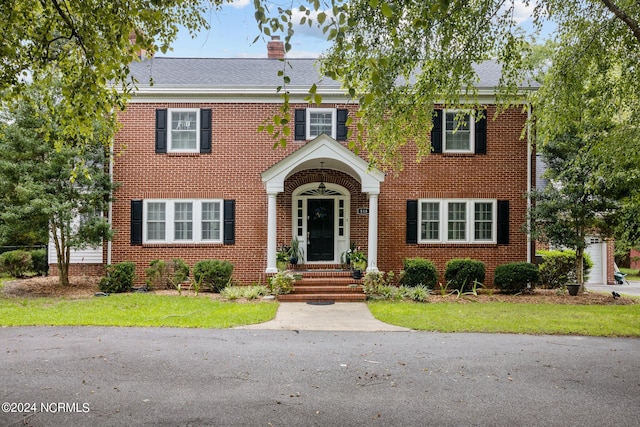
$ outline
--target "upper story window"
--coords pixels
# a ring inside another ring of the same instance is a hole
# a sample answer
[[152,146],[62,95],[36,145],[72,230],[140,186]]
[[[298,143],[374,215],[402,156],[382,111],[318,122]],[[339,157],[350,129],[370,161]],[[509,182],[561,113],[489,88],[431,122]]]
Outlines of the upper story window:
[[170,129],[168,141],[168,152],[199,152],[199,131],[200,127],[199,120],[199,110],[195,109],[169,109],[168,112],[170,124]]
[[474,153],[474,127],[475,121],[469,113],[452,110],[446,110],[443,116],[445,133],[444,131],[444,137],[443,152],[464,153]]
[[482,116],[477,119],[477,114],[473,111],[434,109],[433,126],[431,133],[432,153],[471,154],[487,154],[487,122],[486,117]]
[[169,108],[169,109],[156,109],[155,134],[155,153],[211,153],[212,131],[212,109],[207,109]]
[[420,232],[419,243],[496,243],[496,230],[497,219],[496,210],[496,200],[423,199],[419,201],[418,208],[419,228]]
[[306,110],[307,114],[307,139],[312,139],[324,133],[325,134],[335,139],[336,121],[335,123],[336,109],[320,109],[310,108]]
[[295,125],[294,139],[298,141],[304,141],[313,139],[323,134],[325,134],[339,141],[347,140],[348,132],[347,124],[348,120],[348,109],[324,108],[308,108],[306,109],[296,109],[294,113],[294,127]]

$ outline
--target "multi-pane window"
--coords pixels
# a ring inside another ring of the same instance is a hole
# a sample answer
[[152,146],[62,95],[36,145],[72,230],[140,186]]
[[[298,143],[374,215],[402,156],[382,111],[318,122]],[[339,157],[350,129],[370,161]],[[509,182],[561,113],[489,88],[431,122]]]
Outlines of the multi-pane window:
[[315,109],[311,108],[307,110],[307,138],[312,139],[324,133],[324,134],[335,138],[336,109]]
[[444,152],[473,152],[474,148],[473,143],[473,133],[474,121],[469,113],[463,113],[456,111],[446,111],[444,115],[445,124],[444,141]]
[[421,207],[421,239],[427,241],[440,241],[440,202],[422,202]]
[[174,206],[174,240],[192,240],[193,236],[193,203],[185,202],[176,202]]
[[212,241],[220,240],[221,228],[221,208],[220,203],[214,202],[202,202],[202,240],[214,240]]
[[462,241],[466,240],[466,226],[467,222],[466,209],[466,202],[450,202],[448,205],[448,218],[447,222],[448,240],[457,240]]
[[493,203],[487,202],[475,202],[474,225],[474,239],[478,241],[489,241],[493,240],[493,221],[494,217],[493,212]]
[[155,203],[147,203],[147,230],[146,239],[150,241],[154,241],[156,240],[161,241],[165,240],[166,221],[165,204],[165,203],[159,202]]
[[419,210],[418,214],[420,231],[419,242],[424,243],[492,243],[496,241],[496,200],[482,199],[424,199],[419,202]]
[[222,200],[178,200],[167,199],[163,200],[145,200],[144,232],[145,242],[154,243],[161,243],[188,242],[193,243],[216,242],[222,242],[222,213],[223,205]]
[[169,112],[170,128],[169,151],[180,152],[197,152],[199,147],[198,135],[199,131],[199,110],[193,110],[171,109]]

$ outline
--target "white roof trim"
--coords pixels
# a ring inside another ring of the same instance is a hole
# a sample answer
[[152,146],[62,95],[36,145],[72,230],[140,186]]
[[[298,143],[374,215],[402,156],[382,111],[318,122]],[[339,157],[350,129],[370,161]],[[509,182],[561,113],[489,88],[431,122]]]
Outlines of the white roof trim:
[[360,182],[364,193],[379,194],[380,190],[380,183],[384,181],[385,176],[383,172],[376,168],[370,168],[368,162],[356,155],[334,139],[324,134],[319,136],[263,172],[261,176],[267,193],[278,193],[284,191],[284,181],[293,174],[301,170],[312,168],[321,168],[320,160],[324,162],[325,170],[340,170],[352,176]]

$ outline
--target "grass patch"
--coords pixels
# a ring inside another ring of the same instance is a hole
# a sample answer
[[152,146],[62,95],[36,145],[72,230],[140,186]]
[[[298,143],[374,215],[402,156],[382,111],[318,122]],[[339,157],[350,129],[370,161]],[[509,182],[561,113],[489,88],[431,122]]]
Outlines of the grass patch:
[[214,301],[206,297],[182,297],[136,293],[132,294],[114,294],[108,297],[100,297],[72,300],[47,298],[27,299],[0,298],[0,326],[25,326],[29,325],[66,326],[177,327],[208,328],[227,328],[264,322],[274,319],[278,304],[273,302],[247,303],[242,304]]
[[640,281],[640,271],[636,270],[637,269],[624,268],[620,268],[620,271],[626,274],[627,274],[626,279],[629,281]]
[[380,301],[368,303],[370,310],[377,319],[386,323],[418,330],[441,332],[463,332],[572,335],[626,337],[640,337],[640,305],[612,306],[590,305],[523,304],[498,302],[492,303],[464,304],[449,303],[425,304]]

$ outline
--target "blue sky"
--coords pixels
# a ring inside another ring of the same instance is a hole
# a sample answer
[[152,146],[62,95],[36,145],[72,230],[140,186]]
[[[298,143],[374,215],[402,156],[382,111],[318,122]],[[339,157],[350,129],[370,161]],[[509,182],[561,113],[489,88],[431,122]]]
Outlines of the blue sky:
[[[223,6],[221,10],[210,12],[208,19],[211,26],[210,30],[200,32],[194,40],[186,30],[180,32],[171,52],[156,56],[188,57],[266,57],[266,46],[267,40],[262,38],[253,43],[259,32],[254,17],[253,1],[249,0],[234,0],[233,4]],[[288,57],[307,58],[314,58],[320,55],[329,46],[319,30],[305,26],[297,27],[292,42],[292,49],[289,53]],[[534,5],[526,7],[520,2],[516,7],[514,18],[525,28],[530,27],[530,15]]]

